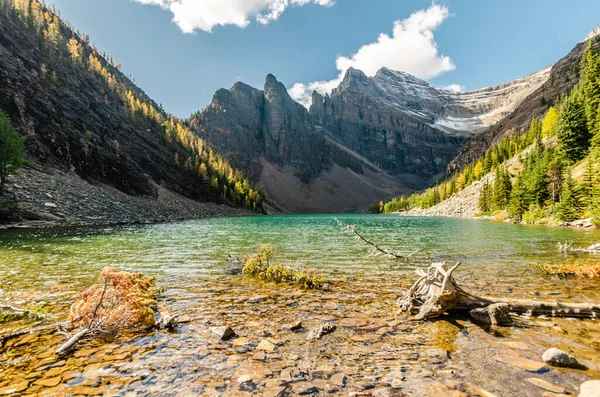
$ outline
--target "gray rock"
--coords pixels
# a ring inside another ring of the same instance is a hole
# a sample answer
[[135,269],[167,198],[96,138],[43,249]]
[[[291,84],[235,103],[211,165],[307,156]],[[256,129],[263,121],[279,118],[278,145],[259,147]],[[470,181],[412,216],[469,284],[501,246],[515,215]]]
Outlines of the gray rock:
[[234,332],[232,328],[225,326],[222,326],[218,327],[211,327],[210,330],[213,334],[217,336],[220,340],[225,341],[237,336],[235,332]]
[[549,348],[542,356],[542,360],[547,363],[557,366],[574,367],[579,366],[576,358],[568,353],[556,348]]
[[309,341],[313,341],[319,339],[323,336],[330,333],[334,332],[336,330],[336,326],[331,324],[327,324],[323,323],[325,324],[321,324],[314,328],[310,330],[307,336],[307,340]]
[[580,386],[580,390],[579,397],[600,397],[600,380],[594,380],[590,381],[586,381]]
[[330,380],[331,384],[332,384],[339,387],[344,387],[346,383],[347,378],[345,374],[343,373],[338,373],[334,375],[333,375]]

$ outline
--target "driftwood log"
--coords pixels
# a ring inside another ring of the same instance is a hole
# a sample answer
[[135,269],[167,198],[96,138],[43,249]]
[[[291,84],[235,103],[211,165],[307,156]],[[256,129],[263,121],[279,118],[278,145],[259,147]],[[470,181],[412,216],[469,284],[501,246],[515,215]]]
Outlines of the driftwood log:
[[599,318],[600,314],[600,304],[582,304],[551,302],[542,302],[530,300],[510,300],[499,298],[479,297],[469,293],[462,289],[453,277],[453,272],[462,264],[459,262],[450,268],[446,263],[435,263],[430,266],[427,271],[420,270],[416,271],[420,277],[404,296],[398,299],[399,313],[408,312],[413,315],[413,320],[423,320],[439,316],[446,312],[467,311],[474,320],[481,323],[496,325],[510,325],[512,322],[510,314],[543,315],[554,317]]
[[333,218],[343,231],[350,234],[353,234],[357,240],[365,244],[370,246],[374,249],[376,254],[384,255],[392,259],[402,259],[407,260],[417,253],[419,251],[418,249],[410,253],[397,253],[390,250],[386,248],[381,247],[376,243],[368,239],[363,235],[356,230],[355,225],[350,225],[346,224],[338,219],[334,217]]

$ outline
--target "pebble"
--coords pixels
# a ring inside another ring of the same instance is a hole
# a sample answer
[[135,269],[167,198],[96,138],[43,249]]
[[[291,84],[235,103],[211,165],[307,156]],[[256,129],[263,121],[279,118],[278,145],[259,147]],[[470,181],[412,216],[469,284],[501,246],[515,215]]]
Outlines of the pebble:
[[210,330],[213,334],[217,336],[220,340],[225,341],[226,341],[236,336],[236,334],[233,330],[232,328],[225,326],[220,326],[218,327],[211,327]]
[[255,349],[260,350],[268,352],[272,352],[276,350],[277,348],[277,346],[267,340],[262,340]]

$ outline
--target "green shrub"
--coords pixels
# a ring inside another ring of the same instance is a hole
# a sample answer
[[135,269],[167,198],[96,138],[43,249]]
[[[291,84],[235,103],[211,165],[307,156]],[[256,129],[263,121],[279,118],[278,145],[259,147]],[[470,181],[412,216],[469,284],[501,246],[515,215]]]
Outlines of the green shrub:
[[536,205],[531,205],[528,210],[523,214],[522,221],[529,224],[536,223],[545,217],[545,213],[544,213],[543,209]]
[[256,255],[250,256],[246,258],[242,273],[248,276],[256,278],[268,282],[296,285],[306,289],[316,289],[321,287],[324,281],[313,269],[303,270],[305,269],[298,270],[286,265],[278,264],[271,264],[271,261],[274,257],[274,247],[270,245],[266,245],[260,244]]

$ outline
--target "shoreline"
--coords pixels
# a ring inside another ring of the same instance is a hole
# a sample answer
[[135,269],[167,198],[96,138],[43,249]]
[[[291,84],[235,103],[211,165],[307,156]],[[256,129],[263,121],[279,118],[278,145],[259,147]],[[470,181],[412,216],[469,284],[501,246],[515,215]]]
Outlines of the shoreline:
[[548,227],[565,228],[588,229],[600,229],[592,224],[592,218],[581,219],[570,222],[562,222],[558,224],[544,223],[537,222],[535,223],[529,223],[523,222],[515,223],[508,220],[502,220],[496,219],[492,216],[477,216],[475,215],[463,216],[455,214],[427,213],[427,210],[415,209],[409,211],[397,212],[393,212],[388,214],[403,217],[419,217],[442,218],[464,219],[473,220],[479,220],[490,221],[514,225],[533,226],[541,226]]
[[28,167],[15,176],[8,187],[6,195],[0,198],[0,230],[63,227],[117,226],[135,224],[156,224],[198,219],[259,215],[247,209],[233,207],[223,203],[203,202],[192,200],[155,183],[156,197],[129,195],[111,186],[93,183],[84,179],[72,172],[65,172],[55,169],[40,169],[36,167]]

